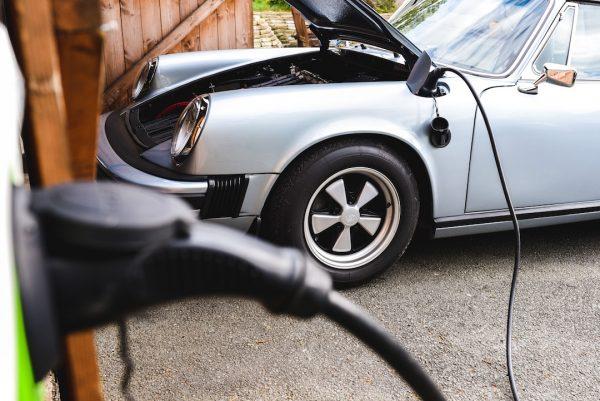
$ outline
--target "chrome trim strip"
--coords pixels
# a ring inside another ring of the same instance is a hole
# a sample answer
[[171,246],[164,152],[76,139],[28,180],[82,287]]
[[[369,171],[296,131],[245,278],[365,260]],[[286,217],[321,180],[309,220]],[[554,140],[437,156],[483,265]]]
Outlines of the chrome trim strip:
[[98,134],[98,150],[97,159],[101,166],[109,175],[117,180],[157,190],[164,193],[183,195],[201,195],[206,193],[208,189],[208,181],[187,182],[170,180],[154,176],[134,168],[121,159],[112,148],[108,141],[105,131],[105,125],[108,113],[101,116],[100,121],[100,128]]
[[[571,47],[576,25],[577,11],[577,4],[567,3],[565,5],[559,12],[552,23],[547,32],[544,36],[537,50],[533,54],[531,58],[530,63],[531,69],[537,78],[543,72],[537,71],[535,67],[536,62],[547,45],[562,19],[562,15],[567,12],[569,8],[575,8],[573,23],[571,29],[572,29],[569,43],[569,47],[567,65],[569,65],[570,59],[570,53]],[[536,77],[531,80],[537,79]],[[522,75],[527,75],[526,73]]]
[[[576,8],[575,9],[575,13],[572,26],[570,39],[569,43],[569,47],[567,55],[567,66],[571,66],[572,53],[573,45],[575,41],[575,35],[578,24],[579,14],[579,4],[575,3],[571,5]],[[568,3],[566,4],[570,4],[572,3]]]

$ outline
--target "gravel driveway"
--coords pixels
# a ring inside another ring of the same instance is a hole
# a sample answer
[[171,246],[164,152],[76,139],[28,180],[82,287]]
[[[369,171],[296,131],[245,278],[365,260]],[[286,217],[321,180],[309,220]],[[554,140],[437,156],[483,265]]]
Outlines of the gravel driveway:
[[[269,316],[259,304],[241,300],[209,298],[155,309],[129,321],[132,352],[136,367],[131,388],[136,400],[403,400],[416,398],[390,369],[364,347],[333,324],[323,319],[305,321]],[[512,259],[512,236],[507,233],[424,242],[412,246],[402,260],[385,274],[368,285],[347,291],[346,295],[380,319],[423,364],[451,400],[510,400],[504,361],[504,327]],[[600,223],[591,223],[532,230],[524,232],[523,269],[517,297],[514,362],[523,400],[598,400],[600,386]],[[97,339],[106,400],[121,400],[119,388],[122,367],[117,350],[117,328],[109,327],[98,332]]]

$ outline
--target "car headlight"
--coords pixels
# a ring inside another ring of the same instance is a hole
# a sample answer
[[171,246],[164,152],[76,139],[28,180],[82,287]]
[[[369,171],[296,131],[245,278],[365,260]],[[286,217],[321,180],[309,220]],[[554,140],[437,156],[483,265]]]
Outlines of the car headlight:
[[147,91],[155,75],[158,65],[158,58],[157,57],[150,59],[140,72],[136,80],[132,90],[132,99],[135,100],[137,99]]
[[172,141],[171,150],[171,156],[176,165],[182,164],[186,157],[190,154],[198,140],[205,124],[209,109],[210,103],[210,98],[207,94],[197,97],[190,102],[178,119]]

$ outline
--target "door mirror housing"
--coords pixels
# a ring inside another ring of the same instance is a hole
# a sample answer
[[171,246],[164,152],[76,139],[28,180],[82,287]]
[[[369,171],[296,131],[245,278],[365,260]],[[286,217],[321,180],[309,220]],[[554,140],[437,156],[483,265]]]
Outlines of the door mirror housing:
[[548,82],[556,85],[568,87],[572,87],[575,83],[577,75],[577,71],[571,67],[565,65],[550,63],[546,63],[544,66],[544,72],[536,81],[531,84],[520,85],[518,88],[520,92],[527,94],[537,94],[539,85],[544,82]]
[[545,80],[551,83],[561,86],[571,87],[574,85],[577,75],[576,70],[568,66],[550,63],[546,63],[544,66],[544,74],[546,78]]

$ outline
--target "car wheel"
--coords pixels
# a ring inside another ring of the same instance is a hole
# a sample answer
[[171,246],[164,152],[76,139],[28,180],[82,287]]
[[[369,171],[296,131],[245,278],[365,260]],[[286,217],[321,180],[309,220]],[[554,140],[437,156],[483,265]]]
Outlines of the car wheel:
[[280,244],[295,246],[304,250],[328,271],[338,285],[356,285],[372,278],[392,265],[397,258],[404,253],[411,240],[416,227],[419,214],[419,194],[417,184],[408,164],[402,157],[386,146],[366,140],[344,140],[326,144],[301,157],[290,166],[279,179],[270,196],[263,214],[263,232],[266,238]]

